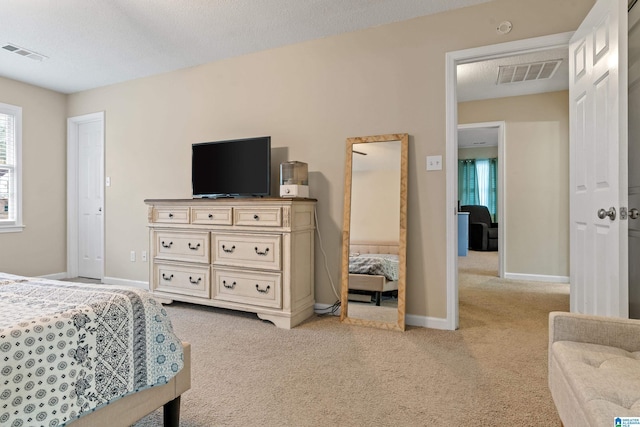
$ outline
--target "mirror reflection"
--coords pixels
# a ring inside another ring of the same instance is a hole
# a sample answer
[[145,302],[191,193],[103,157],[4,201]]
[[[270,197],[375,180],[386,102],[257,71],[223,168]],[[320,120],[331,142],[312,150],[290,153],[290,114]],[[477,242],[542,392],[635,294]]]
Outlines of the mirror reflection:
[[406,241],[406,160],[408,137],[405,133],[347,139],[347,167],[345,173],[345,212],[343,238],[342,320],[351,323],[359,323],[391,329],[404,329],[404,313]]

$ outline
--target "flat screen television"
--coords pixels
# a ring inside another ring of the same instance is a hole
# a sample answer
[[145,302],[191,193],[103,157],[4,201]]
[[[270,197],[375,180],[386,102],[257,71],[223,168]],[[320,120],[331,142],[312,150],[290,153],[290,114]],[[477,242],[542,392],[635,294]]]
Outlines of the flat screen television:
[[270,136],[252,138],[192,144],[192,189],[194,198],[241,197],[270,196]]

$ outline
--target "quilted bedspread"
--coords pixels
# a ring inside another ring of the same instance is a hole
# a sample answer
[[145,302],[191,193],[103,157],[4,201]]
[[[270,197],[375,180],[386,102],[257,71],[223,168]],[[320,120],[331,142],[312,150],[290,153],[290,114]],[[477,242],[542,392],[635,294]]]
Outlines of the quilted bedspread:
[[393,281],[398,280],[398,256],[391,254],[359,254],[358,256],[349,256],[349,273],[379,275],[383,275],[389,280]]
[[166,384],[183,366],[183,355],[181,343],[174,333],[166,312],[148,293],[139,289],[65,282],[0,274],[0,426],[62,426],[79,417],[128,394],[157,385]]

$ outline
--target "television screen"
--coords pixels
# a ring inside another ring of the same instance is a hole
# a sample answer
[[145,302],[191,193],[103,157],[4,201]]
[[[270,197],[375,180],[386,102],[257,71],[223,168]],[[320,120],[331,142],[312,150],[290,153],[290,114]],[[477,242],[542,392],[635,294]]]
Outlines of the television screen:
[[270,192],[270,136],[253,138],[192,144],[192,181],[193,197],[269,196]]

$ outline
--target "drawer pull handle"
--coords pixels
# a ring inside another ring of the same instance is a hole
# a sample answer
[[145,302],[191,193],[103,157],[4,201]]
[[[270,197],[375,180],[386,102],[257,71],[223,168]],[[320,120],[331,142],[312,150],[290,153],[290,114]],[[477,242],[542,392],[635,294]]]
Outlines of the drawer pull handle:
[[213,214],[209,213],[211,214],[208,214],[208,218],[211,219],[213,218]]
[[232,284],[228,285],[224,279],[223,281],[223,286],[228,289],[233,289],[235,287],[236,283],[235,280]]
[[266,285],[268,286],[264,289],[260,289],[259,285],[257,284],[256,283],[256,288],[257,292],[264,294],[266,294],[268,293],[270,289],[270,285]]
[[255,214],[254,213],[253,219],[254,217],[254,220],[258,221],[260,219],[259,215]]
[[168,249],[169,247],[170,249],[173,244],[173,242],[172,241],[167,244],[166,245],[165,241],[162,241],[161,243],[162,247],[166,248]]
[[188,245],[189,249],[194,250],[198,250],[200,246],[200,242],[199,244],[198,242],[196,246],[192,246],[192,245],[189,241]]
[[262,252],[258,250],[258,247],[256,247],[254,248],[257,255],[266,256],[268,254],[269,250],[268,246],[263,252],[262,250]]
[[162,276],[163,280],[167,281],[171,281],[174,276],[173,274],[172,274],[168,276],[164,274],[166,273],[162,273]]
[[194,284],[198,284],[202,279],[201,277],[197,277],[199,278],[195,281],[193,280],[191,276],[189,278],[190,283]]
[[174,215],[171,213],[169,213],[168,216],[169,218],[173,218]]
[[235,245],[228,249],[224,247],[226,246],[224,245],[222,245],[222,248],[224,252],[229,253],[233,253],[235,249]]

